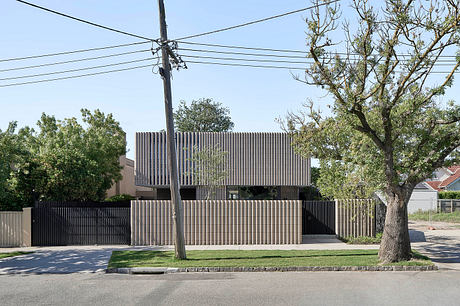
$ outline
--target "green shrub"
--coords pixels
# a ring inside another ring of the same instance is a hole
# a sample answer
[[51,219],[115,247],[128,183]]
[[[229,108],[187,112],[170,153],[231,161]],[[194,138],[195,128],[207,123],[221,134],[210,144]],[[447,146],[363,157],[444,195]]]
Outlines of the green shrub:
[[122,194],[120,195],[115,195],[109,198],[105,199],[105,202],[121,202],[130,201],[135,199],[136,198],[128,194]]
[[460,199],[460,191],[443,191],[438,193],[438,198],[441,199]]

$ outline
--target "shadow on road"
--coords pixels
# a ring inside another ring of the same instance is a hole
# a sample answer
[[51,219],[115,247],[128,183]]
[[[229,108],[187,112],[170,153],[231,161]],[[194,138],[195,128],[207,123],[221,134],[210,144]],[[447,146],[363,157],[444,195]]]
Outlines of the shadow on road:
[[38,251],[34,253],[0,260],[0,274],[29,273],[35,274],[48,273],[73,273],[94,272],[98,272],[102,271],[106,268],[111,255],[112,249],[99,249],[97,250],[73,250],[51,251]]

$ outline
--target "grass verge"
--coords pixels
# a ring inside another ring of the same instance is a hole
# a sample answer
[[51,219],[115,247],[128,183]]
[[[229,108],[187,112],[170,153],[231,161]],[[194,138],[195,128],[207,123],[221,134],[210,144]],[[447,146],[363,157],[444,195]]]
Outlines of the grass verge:
[[360,245],[373,244],[380,244],[381,242],[382,237],[382,233],[378,233],[377,232],[376,237],[363,236],[355,237],[349,236],[351,237],[340,237],[339,239],[348,244],[356,244]]
[[[378,250],[268,250],[252,250],[248,251],[236,250],[208,250],[204,251],[187,251],[187,260],[175,260],[173,251],[113,251],[112,255],[107,268],[157,267],[175,267],[179,268],[192,267],[290,267],[313,266],[375,266],[380,265],[378,258]],[[431,261],[426,257],[414,251],[414,257],[412,260],[390,264],[392,266],[396,265],[407,266],[422,266],[433,265]]]
[[460,223],[460,211],[456,211],[451,213],[440,213],[424,211],[419,211],[408,215],[409,220],[428,221],[430,221],[430,214],[431,216],[431,221],[449,222],[452,223]]
[[8,253],[0,253],[0,259],[11,257],[22,255],[33,253],[34,252],[10,252]]

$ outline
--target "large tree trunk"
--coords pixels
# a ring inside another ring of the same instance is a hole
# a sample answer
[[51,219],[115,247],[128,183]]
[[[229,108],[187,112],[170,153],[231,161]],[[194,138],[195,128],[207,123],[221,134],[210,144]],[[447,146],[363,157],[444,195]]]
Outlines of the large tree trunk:
[[382,240],[380,245],[379,256],[380,261],[384,263],[389,263],[407,260],[411,259],[411,248],[408,227],[407,204],[409,198],[412,192],[409,192],[404,195],[396,194],[391,192],[387,192],[387,210],[383,235]]

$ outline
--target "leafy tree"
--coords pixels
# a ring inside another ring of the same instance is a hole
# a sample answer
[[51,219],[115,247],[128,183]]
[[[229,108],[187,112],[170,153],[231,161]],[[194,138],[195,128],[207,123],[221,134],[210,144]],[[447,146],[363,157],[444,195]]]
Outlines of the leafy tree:
[[312,166],[310,170],[311,170],[311,183],[313,186],[317,186],[317,183],[320,176],[320,169],[321,168]]
[[192,171],[192,175],[196,181],[197,185],[206,187],[206,200],[212,199],[215,195],[219,187],[223,187],[225,180],[228,176],[227,163],[227,158],[228,152],[222,151],[219,145],[216,144],[212,146],[205,146],[201,147],[195,146],[192,149],[192,155],[190,159],[193,165]]
[[57,120],[52,116],[43,114],[38,124],[38,131],[27,127],[22,129],[15,133],[16,124],[12,122],[6,132],[0,133],[0,151],[2,155],[2,161],[0,165],[0,203],[2,208],[17,209],[32,205],[34,200],[88,201],[102,201],[105,197],[106,191],[115,182],[122,178],[119,157],[125,153],[126,144],[125,134],[118,123],[111,114],[107,115],[97,110],[93,113],[84,109],[82,115],[84,126],[79,123],[76,118]]
[[16,122],[11,122],[5,131],[0,131],[0,206],[0,210],[18,210],[22,208],[20,198],[16,192],[15,188],[17,185],[17,180],[14,176],[14,173],[18,171],[17,166],[22,160],[25,154],[22,144],[18,136],[15,132],[17,126]]
[[178,132],[227,132],[233,130],[234,124],[231,120],[229,109],[223,106],[220,102],[215,102],[211,99],[203,98],[201,99],[192,101],[190,106],[187,106],[186,101],[181,101],[177,110],[174,114],[175,125]]
[[103,201],[107,190],[115,182],[121,179],[121,167],[119,163],[119,157],[125,153],[126,144],[125,134],[118,123],[111,114],[107,115],[97,110],[93,113],[83,108],[82,113],[82,120],[86,128],[79,123],[76,118],[57,120],[52,116],[42,115],[41,119],[37,124],[39,128],[38,134],[31,130],[28,145],[32,156],[30,161],[37,166],[32,170],[41,174],[35,184],[35,189],[41,199],[51,200],[96,201]]
[[[379,253],[381,262],[394,262],[408,259],[412,256],[408,231],[407,204],[415,186],[439,167],[450,165],[458,160],[457,149],[460,145],[460,107],[451,101],[446,103],[440,99],[452,84],[454,75],[460,64],[459,56],[440,70],[436,65],[442,56],[458,52],[460,16],[457,1],[446,0],[440,1],[388,0],[377,3],[378,7],[371,7],[368,0],[352,0],[353,26],[345,21],[341,29],[342,17],[340,8],[336,3],[314,9],[307,20],[308,52],[313,63],[306,71],[305,78],[297,78],[303,82],[321,87],[332,97],[331,114],[326,116],[314,107],[312,100],[307,111],[288,115],[287,127],[292,133],[295,146],[299,152],[347,167],[347,173],[361,173],[375,185],[382,185],[388,202],[385,226]],[[342,44],[334,42],[338,31]],[[322,2],[315,0],[315,4]],[[345,33],[339,32],[343,28]]]

